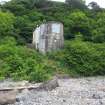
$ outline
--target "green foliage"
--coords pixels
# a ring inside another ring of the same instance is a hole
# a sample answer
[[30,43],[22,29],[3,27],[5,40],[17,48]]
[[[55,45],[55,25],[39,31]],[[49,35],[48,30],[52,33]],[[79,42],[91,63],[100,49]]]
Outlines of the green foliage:
[[31,44],[32,40],[32,36],[33,32],[37,25],[41,23],[42,21],[43,23],[44,17],[41,13],[40,13],[32,11],[30,13],[26,15],[20,16],[17,17],[15,22],[15,26],[18,31],[19,36],[18,34],[17,38],[20,43],[22,42],[20,41],[24,42],[28,42],[29,43],[30,42]]
[[57,60],[55,61],[60,61],[62,65],[63,64],[67,69],[68,67],[68,71],[71,75],[72,72],[74,75],[86,76],[101,75],[105,75],[105,62],[104,64],[105,60],[105,44],[95,44],[87,42],[80,41],[76,40],[74,42],[74,40],[72,41],[67,41],[65,45],[65,49],[62,51],[58,52],[53,55],[53,59]]
[[85,4],[84,0],[66,0],[66,3],[73,9],[74,8],[78,9],[76,8],[83,10],[87,8]]
[[0,45],[8,45],[12,46],[17,44],[16,40],[12,37],[8,36],[6,37],[4,37],[4,38],[0,40]]
[[[0,10],[1,8],[0,15],[0,79],[11,78],[18,80],[23,80],[23,79],[37,82],[42,81],[49,79],[52,75],[59,74],[68,73],[73,76],[79,75],[86,76],[101,75],[105,75],[105,63],[104,65],[105,59],[105,9],[100,9],[97,4],[92,3],[90,7],[94,6],[96,7],[91,10],[86,7],[84,0],[66,0],[66,3],[57,2],[46,0],[12,0],[4,4],[0,5]],[[35,51],[26,47],[27,46],[19,46],[21,45],[19,44],[24,45],[27,43],[31,43],[32,41],[32,34],[36,27],[38,25],[47,21],[59,21],[63,23],[64,25],[64,37],[68,40],[65,44],[65,46],[63,50],[55,52],[52,53],[47,56],[42,55]]]
[[105,12],[99,12],[96,17],[96,22],[92,25],[94,25],[94,29],[92,31],[92,40],[95,42],[100,43],[105,42]]
[[14,27],[15,26],[13,26],[15,18],[12,13],[6,13],[8,12],[5,13],[0,11],[0,39],[6,36],[11,35],[12,35]]
[[[14,44],[13,38],[10,38],[9,42],[8,39],[7,41],[5,40],[0,46],[0,78],[12,78],[18,80],[24,80],[22,79],[33,81],[33,80],[37,82],[38,81],[43,81],[49,78],[50,77],[50,73],[47,71],[53,68],[50,67],[50,68],[46,65],[44,63],[44,58],[45,60],[44,56],[41,55],[37,53],[37,52],[26,47],[18,46],[17,47],[15,42]],[[4,38],[6,39],[8,38]],[[5,43],[6,42],[8,43]],[[46,69],[47,68],[49,69]]]
[[84,12],[80,11],[75,11],[73,12],[67,16],[65,21],[65,25],[67,25],[68,30],[70,30],[69,34],[70,32],[72,36],[66,36],[69,37],[74,37],[80,33],[81,34],[83,34],[85,40],[89,40],[91,38],[90,35],[90,30],[91,26],[90,28],[91,22],[90,20],[92,20],[88,18]]
[[[0,29],[2,29],[0,33],[2,36],[3,34],[12,35],[9,33],[11,33],[10,31],[12,31],[12,34],[18,41],[18,43],[23,44],[27,42],[29,42],[28,43],[32,41],[32,33],[33,31],[36,27],[38,25],[45,21],[59,21],[63,23],[64,25],[64,31],[65,31],[64,35],[66,39],[71,39],[76,37],[76,35],[81,34],[83,35],[83,39],[87,41],[91,41],[97,43],[101,43],[105,42],[104,22],[105,17],[104,19],[105,10],[97,11],[90,10],[86,7],[85,2],[84,0],[66,0],[66,3],[57,2],[46,0],[12,0],[8,2],[7,2],[3,5],[1,5],[1,10],[5,11],[9,11],[16,16],[15,22],[13,27],[13,25],[14,19],[12,18],[10,13],[6,13],[7,16],[4,17],[9,19],[4,19],[2,22],[5,23],[5,27],[7,27],[5,30],[1,28]],[[7,23],[9,24],[9,32],[7,34],[6,31],[8,27]],[[8,22],[3,22],[3,21],[8,20]],[[11,29],[14,27],[16,29]],[[9,23],[10,21],[12,22],[10,23]],[[1,15],[0,17],[2,17]],[[2,20],[1,18],[0,20]],[[11,20],[9,20],[10,18]],[[8,16],[9,15],[11,16]]]

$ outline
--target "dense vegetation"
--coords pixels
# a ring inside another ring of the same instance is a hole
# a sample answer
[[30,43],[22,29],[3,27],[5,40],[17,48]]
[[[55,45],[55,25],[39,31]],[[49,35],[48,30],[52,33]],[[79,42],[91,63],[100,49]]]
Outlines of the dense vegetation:
[[[105,75],[105,9],[99,7],[98,3],[93,2],[89,4],[90,9],[85,5],[85,1],[81,0],[66,0],[66,3],[57,2],[46,0],[12,0],[10,1],[0,5],[0,79],[12,78],[16,80],[24,80],[22,79],[33,81],[38,81],[36,82],[43,81],[49,79],[53,75],[58,74],[62,74],[67,73],[71,76],[88,76],[101,75]],[[41,23],[47,21],[59,21],[63,23],[64,25],[64,29],[65,45],[64,49],[56,52],[50,53],[45,56],[32,49],[26,47],[26,43],[31,43],[32,39],[32,33],[36,26],[41,24]]]

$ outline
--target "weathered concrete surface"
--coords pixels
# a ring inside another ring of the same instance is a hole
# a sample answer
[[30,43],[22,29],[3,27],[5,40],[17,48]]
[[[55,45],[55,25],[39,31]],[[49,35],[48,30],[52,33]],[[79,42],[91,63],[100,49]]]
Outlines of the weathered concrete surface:
[[47,22],[42,24],[38,27],[37,27],[33,33],[33,41],[32,43],[35,49],[36,49],[40,52],[44,54],[48,52],[50,52],[58,50],[64,47],[64,38],[63,33],[64,35],[63,28],[63,24],[59,22],[49,21],[51,22]]

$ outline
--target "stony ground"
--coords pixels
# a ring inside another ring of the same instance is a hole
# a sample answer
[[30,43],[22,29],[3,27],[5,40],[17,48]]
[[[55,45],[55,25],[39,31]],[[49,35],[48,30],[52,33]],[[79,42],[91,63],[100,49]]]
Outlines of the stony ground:
[[91,77],[93,78],[88,78],[72,79],[58,79],[59,84],[60,86],[55,89],[51,91],[43,91],[45,90],[40,91],[30,90],[32,91],[24,90],[20,93],[17,96],[17,102],[13,105],[105,105],[105,77]]

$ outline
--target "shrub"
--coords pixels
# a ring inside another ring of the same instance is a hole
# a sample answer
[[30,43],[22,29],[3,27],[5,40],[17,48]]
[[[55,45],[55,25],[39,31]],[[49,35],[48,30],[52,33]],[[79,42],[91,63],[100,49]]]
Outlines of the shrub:
[[[10,40],[6,42],[10,42],[9,43],[10,44],[6,43],[5,44],[6,40],[0,45],[0,78],[12,78],[18,80],[24,80],[37,81],[35,82],[47,80],[50,76],[50,75],[47,69],[46,70],[47,66],[46,64],[45,66],[44,60],[45,62],[45,57],[40,54],[37,52],[24,46],[16,46],[15,39],[13,42],[13,38],[8,38],[12,40],[10,41]],[[50,68],[52,67],[48,68],[48,69],[52,69]]]
[[14,28],[13,23],[14,25],[15,18],[12,13],[6,12],[7,13],[3,12],[0,11],[0,38],[5,38],[3,37],[9,35],[13,33]]
[[85,42],[76,40],[74,41],[67,41],[65,44],[65,49],[62,51],[60,51],[56,53],[52,56],[56,61],[60,61],[62,65],[69,69],[68,73],[69,72],[70,73],[74,73],[81,76],[88,76],[101,75],[105,75],[105,62],[104,64],[105,60],[105,44],[94,44],[89,42]]

